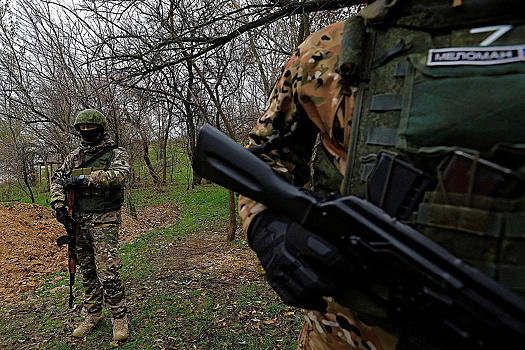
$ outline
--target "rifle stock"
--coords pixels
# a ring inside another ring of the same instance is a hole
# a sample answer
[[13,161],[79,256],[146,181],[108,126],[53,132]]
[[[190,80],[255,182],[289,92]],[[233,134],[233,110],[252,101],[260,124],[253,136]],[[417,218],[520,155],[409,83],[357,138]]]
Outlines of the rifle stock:
[[[380,310],[379,314],[371,312],[369,319],[402,336],[398,348],[417,349],[482,349],[497,348],[525,341],[525,300],[506,287],[465,263],[413,228],[387,215],[383,210],[364,200],[354,196],[346,196],[327,201],[320,201],[305,191],[290,184],[279,176],[265,163],[222,133],[206,124],[200,131],[194,157],[193,166],[195,171],[204,177],[222,186],[251,198],[299,222],[309,229],[336,244],[357,268],[359,275],[359,286],[351,286],[358,292],[352,295],[370,295]],[[367,318],[367,310],[357,310]],[[352,307],[351,297],[347,306]]]
[[[193,162],[193,167],[198,173],[215,182],[233,191],[241,193],[262,203],[271,203],[274,208],[279,211],[287,211],[289,216],[300,222],[306,220],[309,212],[316,204],[316,200],[278,176],[264,163],[256,156],[246,150],[222,133],[209,125],[205,125],[200,132]],[[287,203],[294,203],[294,207],[290,207]]]

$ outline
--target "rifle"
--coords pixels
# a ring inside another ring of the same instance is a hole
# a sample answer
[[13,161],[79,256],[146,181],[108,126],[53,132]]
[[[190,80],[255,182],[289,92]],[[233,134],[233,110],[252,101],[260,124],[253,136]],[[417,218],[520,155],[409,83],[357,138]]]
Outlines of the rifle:
[[68,247],[68,269],[70,278],[69,279],[69,307],[73,308],[74,297],[73,292],[73,287],[75,282],[76,264],[77,259],[76,252],[76,221],[73,217],[74,195],[74,188],[69,189],[67,194],[68,210],[68,216],[64,226],[66,230],[67,235],[59,237],[56,241],[58,246],[60,247],[67,243]]
[[[308,229],[335,244],[350,260],[357,275],[351,282],[358,281],[342,294],[341,300],[344,305],[351,307],[353,301],[365,298],[375,306],[370,309],[358,310],[360,315],[399,336],[398,349],[483,349],[502,348],[525,342],[525,299],[450,253],[438,244],[406,224],[397,220],[366,200],[353,196],[341,196],[334,199],[320,200],[306,190],[289,184],[260,159],[211,126],[205,125],[200,130],[193,162],[193,169],[206,178],[222,186],[251,198],[295,220]],[[352,296],[345,299],[344,294]]]

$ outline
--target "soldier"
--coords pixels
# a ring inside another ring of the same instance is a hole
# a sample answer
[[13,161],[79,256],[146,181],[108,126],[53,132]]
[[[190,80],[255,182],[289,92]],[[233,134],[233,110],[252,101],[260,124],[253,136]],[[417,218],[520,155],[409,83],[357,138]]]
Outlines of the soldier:
[[82,138],[81,145],[69,154],[62,165],[55,173],[52,179],[50,204],[55,211],[57,221],[64,223],[68,214],[67,206],[69,193],[74,193],[74,204],[73,209],[77,235],[77,259],[81,269],[85,294],[84,306],[87,312],[87,317],[73,332],[73,337],[86,337],[104,318],[102,311],[104,301],[112,315],[113,329],[113,340],[120,341],[127,339],[129,335],[125,292],[119,273],[121,262],[118,250],[118,233],[121,222],[120,211],[124,196],[123,188],[130,172],[129,157],[125,149],[117,146],[107,137],[108,122],[102,113],[94,109],[87,109],[78,113],[74,123]]
[[[523,185],[525,130],[522,99],[514,93],[516,84],[523,86],[523,62],[518,58],[522,41],[523,20],[518,14],[519,2],[430,0],[377,0],[347,21],[333,24],[309,36],[297,49],[285,65],[269,99],[268,107],[249,134],[250,148],[276,139],[274,149],[261,156],[273,169],[293,184],[311,188],[321,196],[336,192],[362,196],[437,241],[456,255],[518,292],[525,292],[523,273],[525,267],[523,236],[511,227],[524,227],[522,210],[511,205],[524,196]],[[239,212],[247,239],[262,263],[269,283],[286,304],[306,309],[298,349],[395,349],[398,343],[397,334],[374,325],[361,315],[371,312],[367,301],[346,298],[343,291],[360,282],[342,267],[347,263],[337,248],[286,217],[242,195],[239,199]],[[304,241],[314,238],[321,250],[307,251]],[[415,171],[421,183],[408,183],[408,174],[400,169]],[[387,158],[387,175],[377,176],[379,163]],[[405,207],[409,193],[420,193]],[[498,217],[512,218],[506,225]],[[397,188],[388,187],[393,182],[402,184]]]

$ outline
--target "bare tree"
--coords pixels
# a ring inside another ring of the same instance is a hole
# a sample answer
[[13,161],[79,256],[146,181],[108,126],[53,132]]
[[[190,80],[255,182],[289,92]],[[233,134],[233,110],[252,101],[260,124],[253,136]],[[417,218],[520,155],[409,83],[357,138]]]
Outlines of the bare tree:
[[[348,7],[362,1],[326,0],[274,1],[252,0],[129,0],[92,0],[76,1],[68,5],[50,0],[19,0],[16,9],[0,4],[0,76],[7,81],[0,92],[5,103],[0,109],[0,121],[17,120],[29,131],[41,136],[33,141],[33,150],[46,160],[56,154],[64,155],[78,139],[72,123],[77,110],[89,107],[101,109],[108,117],[116,142],[129,148],[132,159],[143,161],[154,183],[161,185],[167,183],[168,141],[179,137],[186,140],[188,158],[192,159],[199,127],[207,122],[225,131],[234,139],[243,139],[260,111],[284,61],[292,51],[311,31],[329,23],[345,18],[354,10]],[[200,182],[199,174],[194,173],[192,187]],[[158,152],[154,161],[149,157],[152,147]]]

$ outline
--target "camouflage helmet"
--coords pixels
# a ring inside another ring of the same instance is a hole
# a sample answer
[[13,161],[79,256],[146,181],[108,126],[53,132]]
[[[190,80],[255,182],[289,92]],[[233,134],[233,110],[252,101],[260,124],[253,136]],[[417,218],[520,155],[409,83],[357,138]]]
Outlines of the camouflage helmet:
[[94,124],[99,125],[106,131],[109,129],[107,120],[105,116],[99,111],[95,109],[86,109],[79,112],[74,122],[74,126],[76,130],[79,130],[81,124]]

